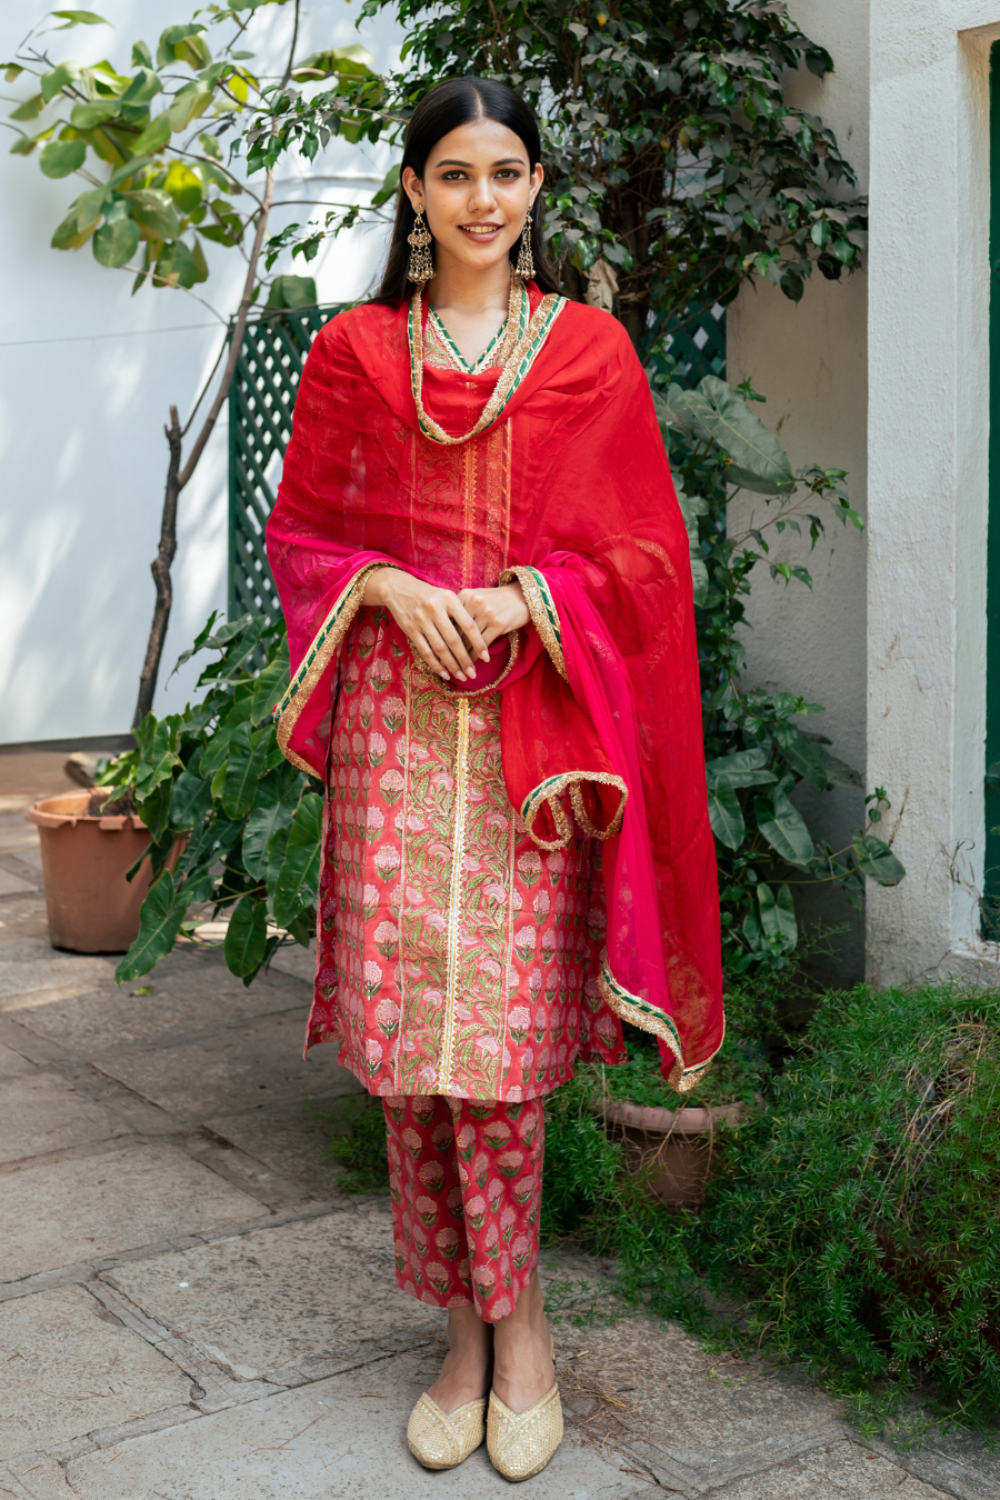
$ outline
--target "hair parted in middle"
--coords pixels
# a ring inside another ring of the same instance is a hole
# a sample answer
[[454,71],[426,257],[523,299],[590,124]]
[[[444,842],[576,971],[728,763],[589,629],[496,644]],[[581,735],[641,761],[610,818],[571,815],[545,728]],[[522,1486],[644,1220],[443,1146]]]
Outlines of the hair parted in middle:
[[[463,76],[444,81],[432,87],[421,99],[407,125],[399,177],[408,166],[422,181],[428,159],[435,145],[451,131],[476,120],[488,119],[507,127],[524,143],[531,171],[541,159],[541,141],[537,119],[527,102],[505,83],[473,76]],[[375,302],[397,304],[411,295],[412,285],[406,272],[411,251],[407,241],[417,219],[408,195],[400,185],[395,217],[386,260]],[[535,282],[544,293],[561,290],[542,238],[543,207],[538,196],[530,210],[531,232],[530,240]],[[509,252],[512,268],[517,264],[520,236]]]

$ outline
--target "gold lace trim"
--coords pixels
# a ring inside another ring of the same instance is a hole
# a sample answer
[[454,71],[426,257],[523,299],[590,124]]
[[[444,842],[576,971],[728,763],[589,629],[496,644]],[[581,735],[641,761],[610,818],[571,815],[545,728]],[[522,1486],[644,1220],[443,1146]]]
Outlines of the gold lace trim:
[[543,574],[534,568],[527,566],[516,566],[503,570],[498,581],[501,586],[516,580],[520,585],[533,623],[551,660],[562,678],[568,681],[562,644],[559,617],[547,583]]
[[[617,835],[621,827],[628,794],[627,786],[623,779],[611,773],[597,773],[578,770],[562,773],[548,778],[532,790],[523,801],[520,811],[530,836],[537,847],[549,851],[566,847],[573,836],[573,825],[559,799],[568,788],[575,818],[581,833],[605,842]],[[617,787],[622,795],[612,822],[606,830],[601,830],[591,823],[583,809],[581,787],[582,782],[598,783]],[[544,840],[534,833],[534,823],[543,805],[547,801],[558,835],[556,841]]]
[[450,1088],[454,1057],[455,1014],[460,956],[460,932],[462,885],[466,828],[468,780],[469,706],[467,701],[459,701],[457,708],[457,733],[454,798],[454,829],[452,845],[452,862],[447,929],[446,991],[440,1063],[437,1088],[440,1093],[447,1094]]

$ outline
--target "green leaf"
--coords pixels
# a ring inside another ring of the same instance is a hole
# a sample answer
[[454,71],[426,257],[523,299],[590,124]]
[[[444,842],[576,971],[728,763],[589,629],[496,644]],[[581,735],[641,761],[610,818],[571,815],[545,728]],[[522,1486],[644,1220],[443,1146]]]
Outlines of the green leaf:
[[56,68],[43,75],[40,80],[41,91],[44,102],[48,103],[60,93],[63,89],[79,79],[79,70],[71,64],[61,64]]
[[731,849],[738,849],[745,836],[745,824],[742,811],[734,787],[724,784],[708,790],[708,803],[710,820],[713,833],[720,843]]
[[150,724],[151,734],[143,745],[141,759],[137,768],[135,782],[137,797],[147,797],[160,784],[173,778],[173,770],[183,765],[174,747],[174,726],[169,719],[157,721],[150,715],[145,723]]
[[379,207],[391,198],[398,189],[400,173],[400,164],[398,163],[392,166],[387,173],[381,186],[372,199],[371,206],[374,208]]
[[154,66],[151,50],[144,41],[139,40],[133,44],[131,55],[131,66],[136,67],[142,67],[152,70]]
[[777,726],[774,731],[775,742],[784,758],[794,771],[818,790],[825,790],[828,785],[827,767],[820,747],[805,738],[796,727],[786,722]]
[[732,460],[724,476],[726,481],[765,494],[777,494],[790,491],[796,482],[788,457],[778,438],[768,430],[742,397],[725,382],[714,376],[705,376],[695,392],[688,392],[689,402],[702,424]]
[[857,835],[851,840],[861,873],[883,885],[894,885],[904,878],[906,873],[905,868],[885,842],[870,834]]
[[266,879],[268,905],[272,915],[277,897],[278,880],[283,866],[289,838],[289,829],[281,828],[273,835],[268,845]]
[[273,308],[294,308],[317,305],[318,295],[315,280],[310,277],[303,277],[285,274],[277,276],[271,285],[266,305]]
[[204,113],[212,102],[212,91],[203,89],[197,81],[186,85],[176,94],[168,112],[171,129],[175,132],[183,131],[191,121]]
[[182,214],[190,214],[201,201],[203,193],[203,183],[197,173],[181,161],[176,160],[171,163],[162,187],[171,197]]
[[163,88],[162,81],[154,70],[148,67],[140,67],[134,75],[130,84],[121,96],[122,105],[139,105],[148,104]]
[[256,798],[246,824],[242,845],[242,858],[247,871],[256,879],[266,878],[271,840],[278,831],[290,826],[300,790],[299,777],[287,763],[262,779],[258,786]]
[[345,78],[368,77],[375,78],[373,71],[373,55],[358,43],[342,48],[330,48],[311,54],[295,67],[291,76],[297,81],[306,82],[334,76]]
[[93,248],[95,259],[105,267],[116,268],[126,265],[138,249],[140,238],[139,226],[130,218],[123,218],[111,223],[106,223],[96,231],[93,240]]
[[171,131],[169,113],[165,112],[153,118],[133,143],[132,148],[136,155],[155,155],[170,141]]
[[157,259],[155,269],[157,285],[178,285],[185,288],[191,288],[198,278],[198,269],[191,250],[181,239],[166,246]]
[[99,188],[81,195],[74,203],[69,213],[54,232],[50,243],[56,249],[79,249],[94,231],[100,220],[107,194],[105,189]]
[[170,808],[170,825],[176,829],[192,828],[206,816],[211,806],[211,796],[208,781],[186,769],[176,779],[173,784]]
[[242,724],[234,732],[230,740],[226,771],[222,792],[223,809],[230,818],[239,819],[246,816],[253,804],[258,783],[264,771],[269,747],[266,734],[259,730],[253,737],[248,724]]
[[184,62],[194,70],[204,69],[210,66],[212,58],[203,26],[196,23],[169,26],[161,35],[157,51],[157,62],[165,67],[174,61]]
[[187,904],[183,885],[180,892],[175,892],[173,876],[168,869],[151,888],[140,909],[140,931],[124,958],[118,964],[115,971],[116,984],[128,982],[148,972],[173,948]]
[[274,917],[278,926],[287,927],[298,915],[303,908],[314,906],[317,900],[321,844],[323,801],[319,795],[307,791],[303,796],[292,822],[284,861],[278,876],[274,904]]
[[82,166],[86,157],[86,143],[80,139],[70,141],[50,141],[41,151],[39,164],[43,174],[50,178],[57,179],[68,176]]
[[690,400],[693,393],[675,384],[671,384],[665,397],[654,392],[653,398],[658,421],[666,439],[670,429],[675,429],[700,443],[711,441],[712,435],[699,420]]
[[51,11],[52,15],[67,22],[67,26],[57,29],[62,30],[77,25],[96,25],[100,24],[109,25],[113,24],[91,11],[78,9],[63,9]]
[[777,787],[768,799],[758,798],[755,803],[755,819],[757,827],[770,846],[786,862],[801,867],[808,867],[814,856],[814,842],[805,822],[784,791]]
[[265,903],[257,898],[245,894],[237,903],[227,928],[223,949],[227,967],[237,977],[246,978],[255,974],[259,969],[264,957],[267,938],[267,912]]
[[756,887],[761,926],[764,934],[772,944],[785,952],[791,952],[797,944],[798,931],[791,891],[788,883],[783,883],[779,888],[776,896],[769,885],[762,882]]
[[777,775],[766,769],[769,758],[768,750],[760,747],[735,752],[706,762],[706,773],[709,787],[713,789],[724,786],[737,787],[748,787],[772,783],[777,780]]
[[100,100],[75,105],[71,113],[70,120],[73,128],[81,132],[90,130],[120,115],[121,106],[117,100],[109,101]]
[[45,105],[46,101],[41,93],[39,93],[18,106],[10,115],[11,119],[24,122],[31,121],[40,115]]
[[131,214],[142,230],[147,231],[148,235],[157,239],[170,240],[180,233],[180,224],[174,204],[168,194],[158,189],[128,190],[121,195],[131,204]]

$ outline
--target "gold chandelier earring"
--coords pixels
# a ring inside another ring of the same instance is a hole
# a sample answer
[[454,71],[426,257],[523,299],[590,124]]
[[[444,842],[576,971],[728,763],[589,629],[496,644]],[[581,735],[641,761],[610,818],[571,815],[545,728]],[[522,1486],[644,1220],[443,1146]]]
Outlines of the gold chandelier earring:
[[518,255],[513,275],[524,281],[533,279],[535,274],[531,241],[533,224],[531,207],[529,207],[520,238]]
[[434,262],[429,248],[432,243],[432,237],[423,218],[424,210],[422,206],[415,210],[416,217],[413,229],[407,237],[407,241],[411,248],[407,274],[409,280],[419,285],[431,280],[435,274]]

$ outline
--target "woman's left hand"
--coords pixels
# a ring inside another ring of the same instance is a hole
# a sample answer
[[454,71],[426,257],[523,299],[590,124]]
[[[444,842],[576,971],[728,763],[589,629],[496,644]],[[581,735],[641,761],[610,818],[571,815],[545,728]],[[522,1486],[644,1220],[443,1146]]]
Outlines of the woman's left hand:
[[528,624],[530,616],[519,582],[493,588],[467,589],[460,591],[457,597],[476,624],[487,646],[496,639]]

